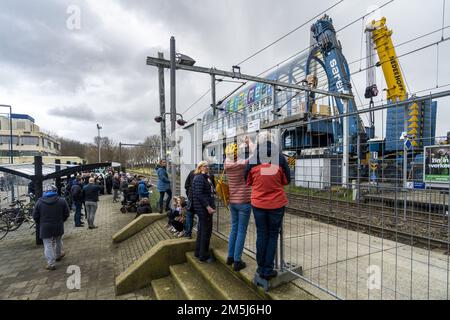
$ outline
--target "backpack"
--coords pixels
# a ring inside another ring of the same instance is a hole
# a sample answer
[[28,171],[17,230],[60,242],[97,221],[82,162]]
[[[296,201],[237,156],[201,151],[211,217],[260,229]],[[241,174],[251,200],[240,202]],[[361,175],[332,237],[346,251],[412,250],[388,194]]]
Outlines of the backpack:
[[71,189],[71,193],[72,197],[74,200],[78,200],[81,199],[82,191],[81,187],[78,185],[73,185]]
[[224,206],[228,209],[229,203],[229,188],[228,184],[224,179],[224,174],[225,170],[224,170],[219,178],[216,182],[216,192],[219,199],[223,202]]

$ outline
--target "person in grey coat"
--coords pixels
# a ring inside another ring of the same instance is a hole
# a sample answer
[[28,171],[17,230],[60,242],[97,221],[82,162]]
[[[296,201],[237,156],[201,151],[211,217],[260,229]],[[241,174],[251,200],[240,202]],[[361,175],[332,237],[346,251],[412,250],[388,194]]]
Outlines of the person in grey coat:
[[39,233],[40,237],[43,241],[44,247],[44,254],[47,260],[47,270],[56,270],[55,262],[61,260],[66,254],[62,251],[63,247],[62,237],[64,233],[64,223],[69,217],[70,213],[68,205],[65,199],[58,196],[56,186],[50,186],[36,204],[33,213],[33,218],[39,226]]

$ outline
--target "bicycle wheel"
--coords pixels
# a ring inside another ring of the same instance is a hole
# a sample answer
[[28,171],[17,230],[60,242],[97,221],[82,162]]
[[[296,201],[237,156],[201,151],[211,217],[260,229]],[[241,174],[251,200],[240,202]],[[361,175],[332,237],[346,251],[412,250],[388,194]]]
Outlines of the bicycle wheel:
[[0,219],[0,240],[1,240],[7,235],[9,231],[8,227],[8,223],[2,219]]
[[24,219],[21,213],[15,210],[11,210],[6,216],[5,222],[6,221],[8,225],[8,231],[15,231],[20,228],[24,221]]

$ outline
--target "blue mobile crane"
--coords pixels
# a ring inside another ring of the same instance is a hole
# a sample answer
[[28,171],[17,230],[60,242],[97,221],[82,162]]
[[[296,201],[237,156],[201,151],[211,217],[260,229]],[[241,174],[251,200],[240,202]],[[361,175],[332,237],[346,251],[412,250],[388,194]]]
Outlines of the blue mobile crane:
[[[336,36],[336,32],[334,28],[332,20],[329,16],[325,15],[311,26],[311,32],[315,42],[310,52],[306,65],[306,75],[310,75],[313,61],[317,62],[325,71],[328,79],[328,91],[335,92],[352,95],[352,90],[349,66],[342,52],[342,47]],[[357,115],[353,115],[349,117],[349,152],[355,155],[357,151],[358,135],[361,146],[364,146],[368,139],[368,137],[373,135],[373,129],[367,128],[367,133],[361,118]],[[333,122],[333,133],[335,146],[334,151],[338,153],[343,153],[342,143],[338,143],[343,140],[343,118]],[[306,94],[306,111],[310,113],[312,106],[315,102],[315,93],[311,92]],[[339,98],[335,98],[336,108],[340,115],[345,113],[344,101]],[[348,113],[356,112],[356,105],[353,98],[348,100]],[[363,147],[360,152],[360,157],[366,152]]]

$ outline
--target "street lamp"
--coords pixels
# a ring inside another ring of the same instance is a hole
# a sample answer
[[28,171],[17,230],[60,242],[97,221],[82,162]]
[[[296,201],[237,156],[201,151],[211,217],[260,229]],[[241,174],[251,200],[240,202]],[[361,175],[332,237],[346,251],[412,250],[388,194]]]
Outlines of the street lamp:
[[98,135],[98,162],[101,163],[101,139],[100,130],[103,128],[98,124],[97,123]]
[[0,104],[0,107],[9,108],[9,120],[10,138],[9,152],[10,156],[10,164],[13,164],[13,137],[12,130],[13,132],[12,125],[12,108],[10,105],[6,105]]
[[194,66],[196,62],[195,60],[188,56],[180,53],[177,53],[175,54],[176,58],[176,62],[179,64],[189,66]]
[[[153,119],[158,123],[165,122],[165,117],[166,115],[170,115],[172,113],[165,113],[161,116],[157,116]],[[176,122],[178,125],[183,126],[187,124],[187,121],[184,120],[182,114],[178,113],[175,114],[181,117],[177,120],[176,121]]]
[[[155,122],[160,123],[161,123],[162,128],[164,133],[161,137],[161,144],[163,152],[162,153],[162,157],[163,159],[166,155],[166,147],[167,145],[165,131],[166,125],[166,121],[165,117],[168,115],[172,115],[171,114],[166,112],[161,115],[154,118]],[[183,126],[187,124],[187,121],[184,120],[182,114],[176,113],[180,118],[175,122],[179,125]]]
[[[6,105],[0,104],[0,107],[9,108],[9,125],[10,137],[9,146],[10,164],[13,164],[13,140],[12,117],[12,108],[10,105]],[[12,198],[13,200],[15,196],[14,193],[14,186],[13,184],[11,189],[12,191]]]

